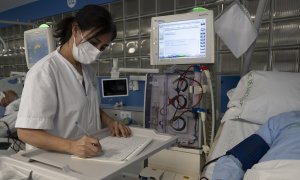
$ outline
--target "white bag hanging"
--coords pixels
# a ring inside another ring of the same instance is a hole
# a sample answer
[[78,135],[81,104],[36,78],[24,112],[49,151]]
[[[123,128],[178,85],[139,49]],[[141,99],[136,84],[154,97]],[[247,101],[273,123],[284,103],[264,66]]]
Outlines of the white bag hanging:
[[255,40],[258,34],[257,31],[252,23],[248,14],[249,14],[245,7],[235,1],[215,20],[215,31],[231,51],[236,58],[239,58],[242,54],[246,52],[247,50]]

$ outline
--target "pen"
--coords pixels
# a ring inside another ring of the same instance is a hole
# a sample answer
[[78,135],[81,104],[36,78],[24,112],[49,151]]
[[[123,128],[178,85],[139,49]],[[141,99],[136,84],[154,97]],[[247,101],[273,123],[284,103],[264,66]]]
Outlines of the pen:
[[[86,136],[90,136],[88,132],[83,128],[79,125],[78,121],[76,121],[75,124]],[[96,146],[98,145],[93,143],[94,146]],[[98,138],[97,139],[98,141]]]
[[75,124],[86,136],[90,136],[88,132],[79,125],[78,121],[76,121]]

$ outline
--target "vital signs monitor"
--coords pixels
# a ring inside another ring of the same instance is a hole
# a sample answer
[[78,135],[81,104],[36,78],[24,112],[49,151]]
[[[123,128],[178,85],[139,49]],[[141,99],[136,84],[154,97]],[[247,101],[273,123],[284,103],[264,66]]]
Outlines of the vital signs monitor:
[[102,79],[101,81],[102,93],[102,97],[115,97],[124,96],[128,96],[128,83],[127,78],[121,78],[117,79]]
[[214,40],[213,17],[213,11],[208,10],[201,12],[192,12],[188,13],[164,16],[157,17],[153,17],[151,21],[151,40],[150,53],[151,65],[185,64],[193,64],[210,63],[214,63]]
[[45,28],[37,28],[25,31],[24,34],[24,39],[25,55],[28,68],[29,69],[39,60],[50,53],[51,52],[55,50],[55,44],[53,36],[52,29],[49,27]]

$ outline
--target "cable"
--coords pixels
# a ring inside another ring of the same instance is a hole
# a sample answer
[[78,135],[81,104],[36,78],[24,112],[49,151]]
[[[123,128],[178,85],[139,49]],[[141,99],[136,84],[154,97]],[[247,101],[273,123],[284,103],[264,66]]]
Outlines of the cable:
[[[25,146],[25,143],[19,140],[16,134],[14,135],[11,131],[8,124],[6,124],[8,123],[4,121],[0,121],[1,122],[7,127],[7,143],[11,143],[12,145],[9,147],[12,149],[16,152],[17,152],[22,149],[21,145],[24,144]],[[10,141],[10,140],[14,142],[12,144]],[[16,146],[18,147],[15,147]]]
[[[182,118],[182,115],[187,112],[190,112],[190,110],[186,110],[181,113],[180,115],[176,116],[174,115],[177,113],[177,109],[176,109],[172,119],[170,121],[169,119],[170,125],[174,130],[181,131],[185,128],[186,124],[186,120],[185,122],[184,118]],[[183,121],[183,127],[179,128],[177,128],[173,127],[171,122],[173,122],[177,120],[180,119]],[[177,130],[178,129],[180,130]]]
[[[185,77],[189,70],[194,67],[194,65],[190,65],[184,72],[182,75],[184,77]],[[192,72],[193,72],[193,71],[192,70]]]
[[165,105],[159,110],[161,111],[159,111],[162,116],[167,115],[167,111],[168,113],[167,109],[167,105]]
[[200,180],[210,180],[206,177],[201,177]]
[[181,74],[177,71],[177,73],[179,73],[181,77],[185,77],[190,68],[194,67],[195,66],[191,65]]
[[16,138],[11,138],[13,141],[14,142],[11,148],[16,152],[20,151],[19,150],[23,149],[21,145],[25,145],[25,143]]
[[[181,92],[185,92],[188,88],[188,81],[184,78],[186,77],[182,78],[180,75],[180,77],[176,79],[173,83],[175,83],[175,81],[177,81],[177,85],[175,90],[178,94],[181,90]],[[183,81],[184,82],[184,86],[182,89]],[[180,88],[178,85],[179,85],[179,82],[181,82],[180,84]]]
[[[180,116],[175,116],[175,118],[170,121],[170,125],[173,129],[177,131],[181,131],[185,129],[186,125],[186,122],[184,118]],[[178,126],[176,128],[175,125],[176,121]],[[181,122],[183,123],[180,123]]]
[[[174,96],[172,99],[169,99],[169,104],[171,104],[175,109],[179,109],[180,110],[185,108],[187,104],[187,100],[184,96],[179,94],[179,95]],[[177,102],[177,106],[176,107],[175,102]]]
[[202,173],[204,169],[210,164],[216,161],[222,157],[227,156],[229,155],[224,154],[226,155],[223,155],[212,160],[207,162],[202,168],[201,171]]

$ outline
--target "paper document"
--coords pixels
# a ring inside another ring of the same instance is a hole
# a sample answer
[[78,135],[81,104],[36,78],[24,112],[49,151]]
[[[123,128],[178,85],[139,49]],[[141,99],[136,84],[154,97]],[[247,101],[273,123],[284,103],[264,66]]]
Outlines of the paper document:
[[[138,136],[133,136],[125,138],[123,137],[115,137],[109,136],[100,140],[100,143],[102,147],[102,151],[99,156],[91,158],[87,158],[87,160],[93,160],[105,162],[111,162],[120,163],[124,162],[137,155],[147,146],[151,143],[152,139],[153,138]],[[71,157],[79,158],[80,157],[74,156]]]

